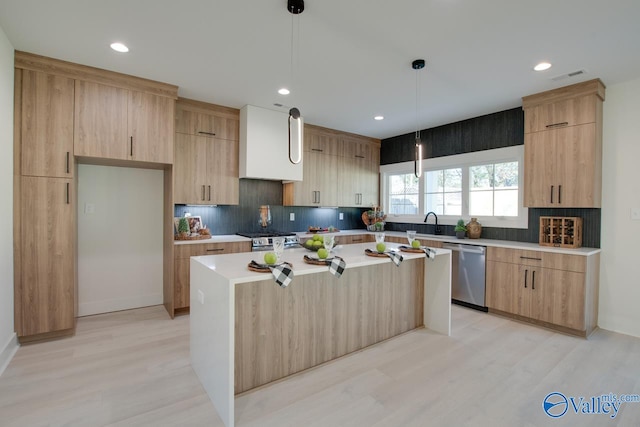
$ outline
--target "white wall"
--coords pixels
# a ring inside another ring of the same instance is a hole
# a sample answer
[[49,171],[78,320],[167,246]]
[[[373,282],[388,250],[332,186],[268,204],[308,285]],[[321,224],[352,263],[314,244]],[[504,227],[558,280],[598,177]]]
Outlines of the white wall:
[[[159,304],[163,302],[163,242],[162,238],[163,220],[163,171],[88,165],[78,165],[78,315],[81,316]],[[93,214],[85,213],[86,204],[91,204],[96,208]]]
[[606,329],[640,337],[640,250],[638,246],[640,239],[640,220],[631,220],[631,209],[640,209],[640,180],[636,174],[640,168],[640,78],[632,81],[607,87],[604,108],[603,149],[603,182],[601,242],[602,251],[601,264],[599,311],[599,327]]
[[0,225],[0,288],[0,374],[2,373],[15,353],[18,347],[14,326],[13,282],[13,173],[13,115],[14,69],[14,50],[1,27],[0,29]]

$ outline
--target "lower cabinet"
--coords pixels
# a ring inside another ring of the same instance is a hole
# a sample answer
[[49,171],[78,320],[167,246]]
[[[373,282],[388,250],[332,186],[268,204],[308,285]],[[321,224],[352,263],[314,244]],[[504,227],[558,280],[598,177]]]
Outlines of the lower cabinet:
[[177,313],[188,311],[190,300],[190,256],[197,256],[236,253],[251,251],[251,242],[245,242],[207,243],[195,243],[175,245],[174,250],[174,311]]
[[490,247],[487,251],[486,290],[486,302],[490,310],[513,315],[549,326],[557,326],[563,330],[587,336],[595,327],[597,318],[597,274],[599,262],[599,254],[588,256],[560,254]]
[[20,216],[21,230],[19,238],[19,257],[20,273],[16,285],[16,332],[22,342],[55,335],[72,334],[75,327],[76,261],[75,244],[76,240],[75,217],[76,208],[75,199],[75,188],[72,179],[22,176],[21,181],[20,202]]

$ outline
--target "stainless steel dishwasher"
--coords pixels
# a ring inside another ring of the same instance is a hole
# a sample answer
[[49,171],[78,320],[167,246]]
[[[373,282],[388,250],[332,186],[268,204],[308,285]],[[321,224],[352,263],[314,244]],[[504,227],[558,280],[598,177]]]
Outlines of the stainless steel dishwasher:
[[444,243],[442,248],[452,250],[452,277],[451,281],[452,285],[452,302],[461,305],[480,310],[487,311],[485,300],[485,268],[486,247],[466,244],[460,244]]

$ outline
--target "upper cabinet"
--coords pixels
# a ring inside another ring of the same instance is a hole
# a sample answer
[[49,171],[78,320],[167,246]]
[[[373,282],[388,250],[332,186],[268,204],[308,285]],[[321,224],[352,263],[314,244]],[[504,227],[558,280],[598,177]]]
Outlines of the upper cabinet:
[[175,161],[173,170],[174,178],[174,204],[198,204],[209,205],[213,204],[234,205],[239,204],[239,111],[228,108],[180,98],[176,105]]
[[305,125],[304,136],[304,158],[303,181],[283,184],[284,205],[309,206],[369,207],[379,205],[379,184],[380,146],[378,141],[370,138],[335,131],[311,125]]
[[74,176],[73,140],[74,102],[74,79],[28,70],[22,70],[21,100],[21,174],[28,176],[69,178]]
[[601,81],[598,79],[522,98],[525,115],[525,174],[524,205],[528,207],[592,208],[601,207],[602,111],[605,89]]
[[75,91],[75,118],[74,147],[76,156],[120,160],[131,160],[144,162],[173,164],[173,153],[174,99],[166,97],[85,81],[77,80]]

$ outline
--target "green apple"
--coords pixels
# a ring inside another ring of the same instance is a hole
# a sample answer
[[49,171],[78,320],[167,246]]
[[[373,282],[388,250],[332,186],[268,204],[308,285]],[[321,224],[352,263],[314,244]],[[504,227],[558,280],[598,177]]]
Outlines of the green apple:
[[264,259],[265,263],[269,265],[273,265],[276,264],[277,260],[277,257],[275,253],[271,252],[267,252],[266,254],[265,252]]
[[308,239],[307,241],[306,239],[305,246],[308,248],[312,249],[314,244],[314,243],[313,239]]
[[381,242],[376,245],[376,248],[379,253],[383,253],[385,251],[386,247],[386,245],[385,244]]
[[316,250],[322,247],[323,247],[323,242],[321,241],[317,241],[317,240],[313,242],[313,246]]
[[321,241],[319,242],[323,241],[323,237],[321,235],[315,234],[312,239],[315,241]]
[[418,240],[413,240],[412,243],[412,247],[415,248],[419,248],[420,246],[420,241]]
[[320,248],[317,252],[318,258],[322,259],[326,259],[328,256],[329,252],[324,248]]

